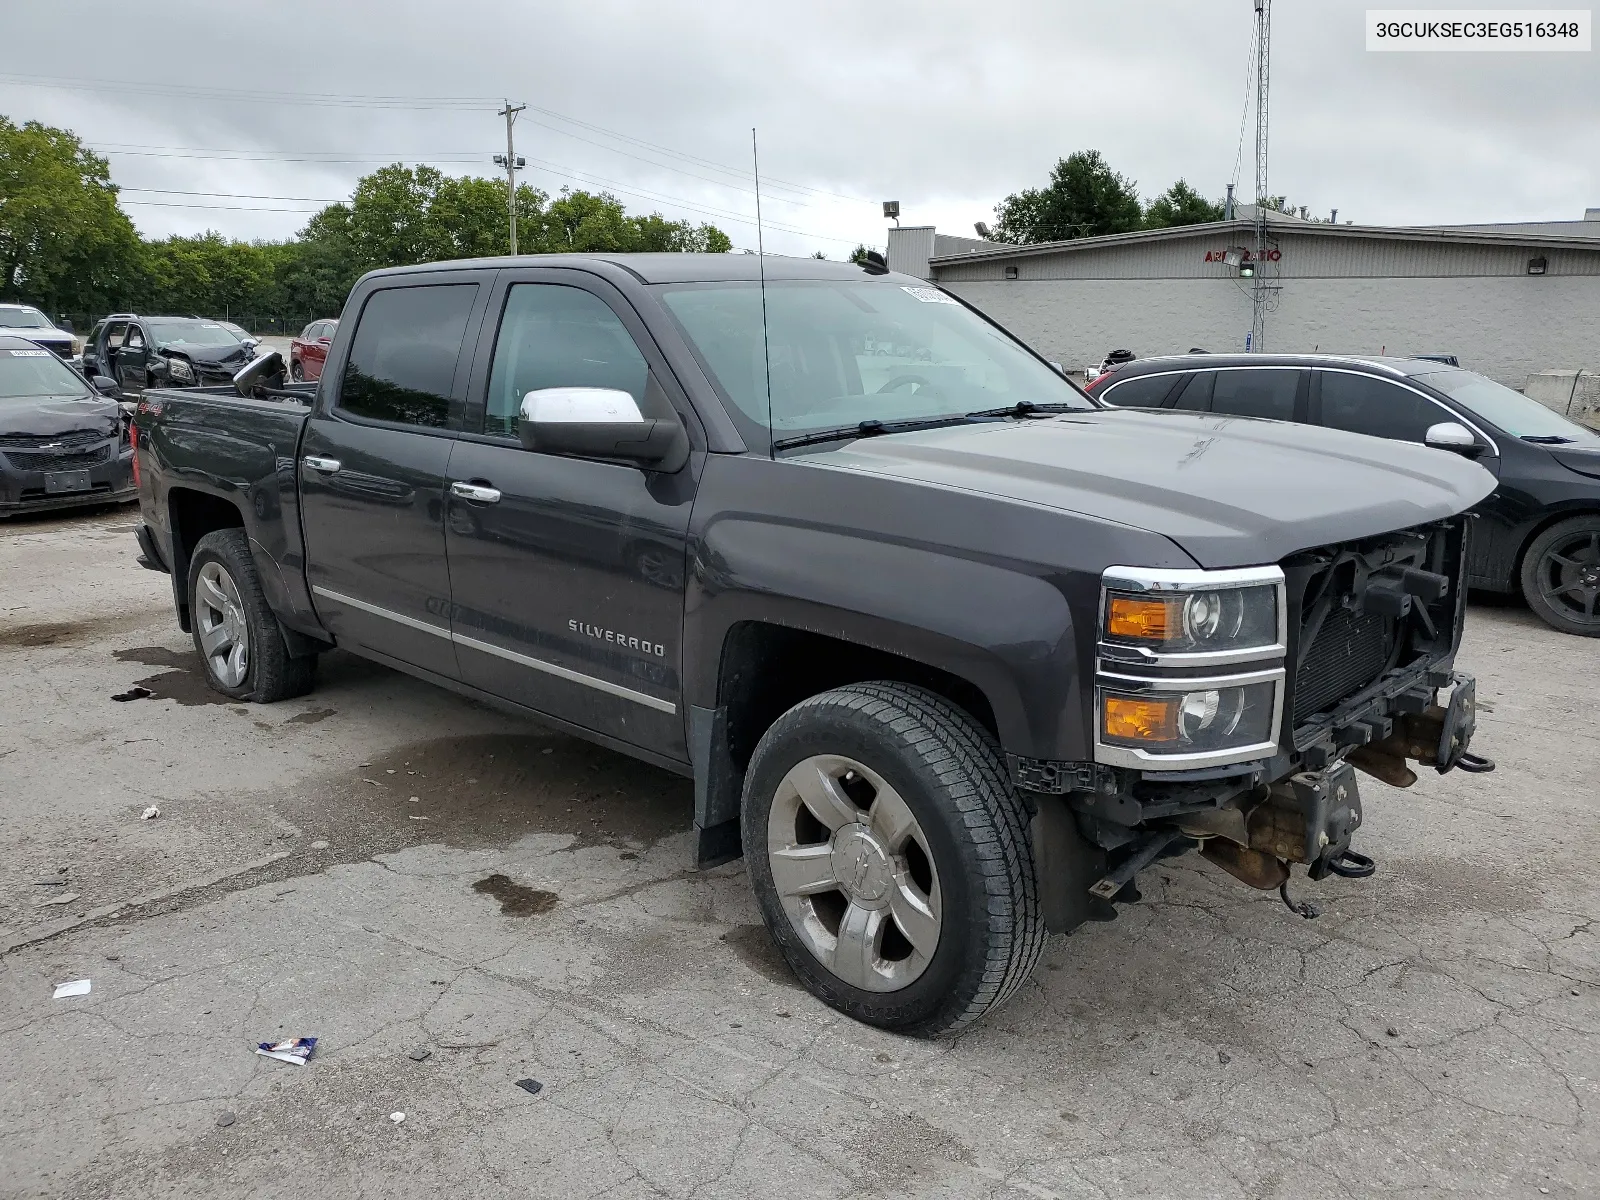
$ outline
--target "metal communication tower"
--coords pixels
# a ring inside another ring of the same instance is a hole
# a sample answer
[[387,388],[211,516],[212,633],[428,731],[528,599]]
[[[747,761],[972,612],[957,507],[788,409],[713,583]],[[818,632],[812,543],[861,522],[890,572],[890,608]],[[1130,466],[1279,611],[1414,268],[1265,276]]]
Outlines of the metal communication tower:
[[1267,240],[1268,156],[1270,56],[1270,0],[1254,0],[1256,19],[1256,130],[1255,185],[1256,222],[1254,255],[1255,261],[1252,295],[1252,314],[1251,349],[1259,353],[1264,347],[1264,320],[1269,292],[1266,265]]

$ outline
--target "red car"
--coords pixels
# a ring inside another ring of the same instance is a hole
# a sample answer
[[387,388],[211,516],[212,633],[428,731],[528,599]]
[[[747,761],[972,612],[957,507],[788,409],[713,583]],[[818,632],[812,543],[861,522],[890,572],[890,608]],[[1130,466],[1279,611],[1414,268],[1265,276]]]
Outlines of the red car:
[[291,378],[296,381],[315,381],[320,378],[330,345],[339,322],[335,318],[313,322],[307,325],[299,336],[291,339],[289,365]]

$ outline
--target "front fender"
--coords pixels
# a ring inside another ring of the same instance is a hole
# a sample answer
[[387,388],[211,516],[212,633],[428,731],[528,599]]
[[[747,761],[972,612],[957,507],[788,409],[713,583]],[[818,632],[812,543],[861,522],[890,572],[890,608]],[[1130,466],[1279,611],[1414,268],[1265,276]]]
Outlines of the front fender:
[[1089,759],[1093,660],[1101,571],[1114,563],[1191,566],[1193,562],[1165,538],[1081,516],[863,474],[823,470],[793,461],[710,455],[691,527],[691,569],[685,617],[686,700],[695,706],[716,707],[721,649],[732,627],[747,621],[770,622],[889,652],[958,677],[980,690],[991,707],[1004,749],[1029,758]]

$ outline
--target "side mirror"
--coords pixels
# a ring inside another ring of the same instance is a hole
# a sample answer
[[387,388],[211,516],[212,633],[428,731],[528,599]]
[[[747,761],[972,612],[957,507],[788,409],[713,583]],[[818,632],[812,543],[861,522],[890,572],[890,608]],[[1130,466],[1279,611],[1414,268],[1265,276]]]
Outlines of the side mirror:
[[1431,426],[1426,431],[1424,441],[1427,446],[1438,449],[1451,451],[1470,458],[1476,458],[1483,452],[1484,448],[1473,433],[1461,423],[1451,421],[1438,423]]
[[257,387],[283,387],[284,367],[282,356],[279,351],[269,349],[255,358],[233,375],[233,383],[241,396],[252,397]]
[[519,437],[526,449],[537,452],[631,461],[652,470],[674,473],[688,461],[688,438],[681,424],[673,419],[645,418],[631,393],[617,389],[581,387],[557,387],[529,391],[520,405]]
[[99,393],[109,396],[117,394],[119,390],[119,386],[116,380],[107,376],[97,374],[91,378],[90,382]]

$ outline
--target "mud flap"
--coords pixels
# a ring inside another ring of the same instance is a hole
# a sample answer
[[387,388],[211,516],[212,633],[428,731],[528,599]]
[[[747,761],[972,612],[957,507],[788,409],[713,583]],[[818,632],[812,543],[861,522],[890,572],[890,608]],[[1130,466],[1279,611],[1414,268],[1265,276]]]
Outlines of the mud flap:
[[1074,815],[1063,796],[1037,794],[1030,797],[1037,807],[1030,828],[1038,893],[1047,928],[1055,934],[1068,933],[1095,915],[1096,910],[1111,907],[1090,895],[1088,888],[1105,873],[1106,855],[1081,835]]
[[709,709],[689,706],[689,748],[694,775],[695,805],[696,867],[706,869],[741,857],[740,813],[743,776],[732,761],[728,748],[726,708]]

